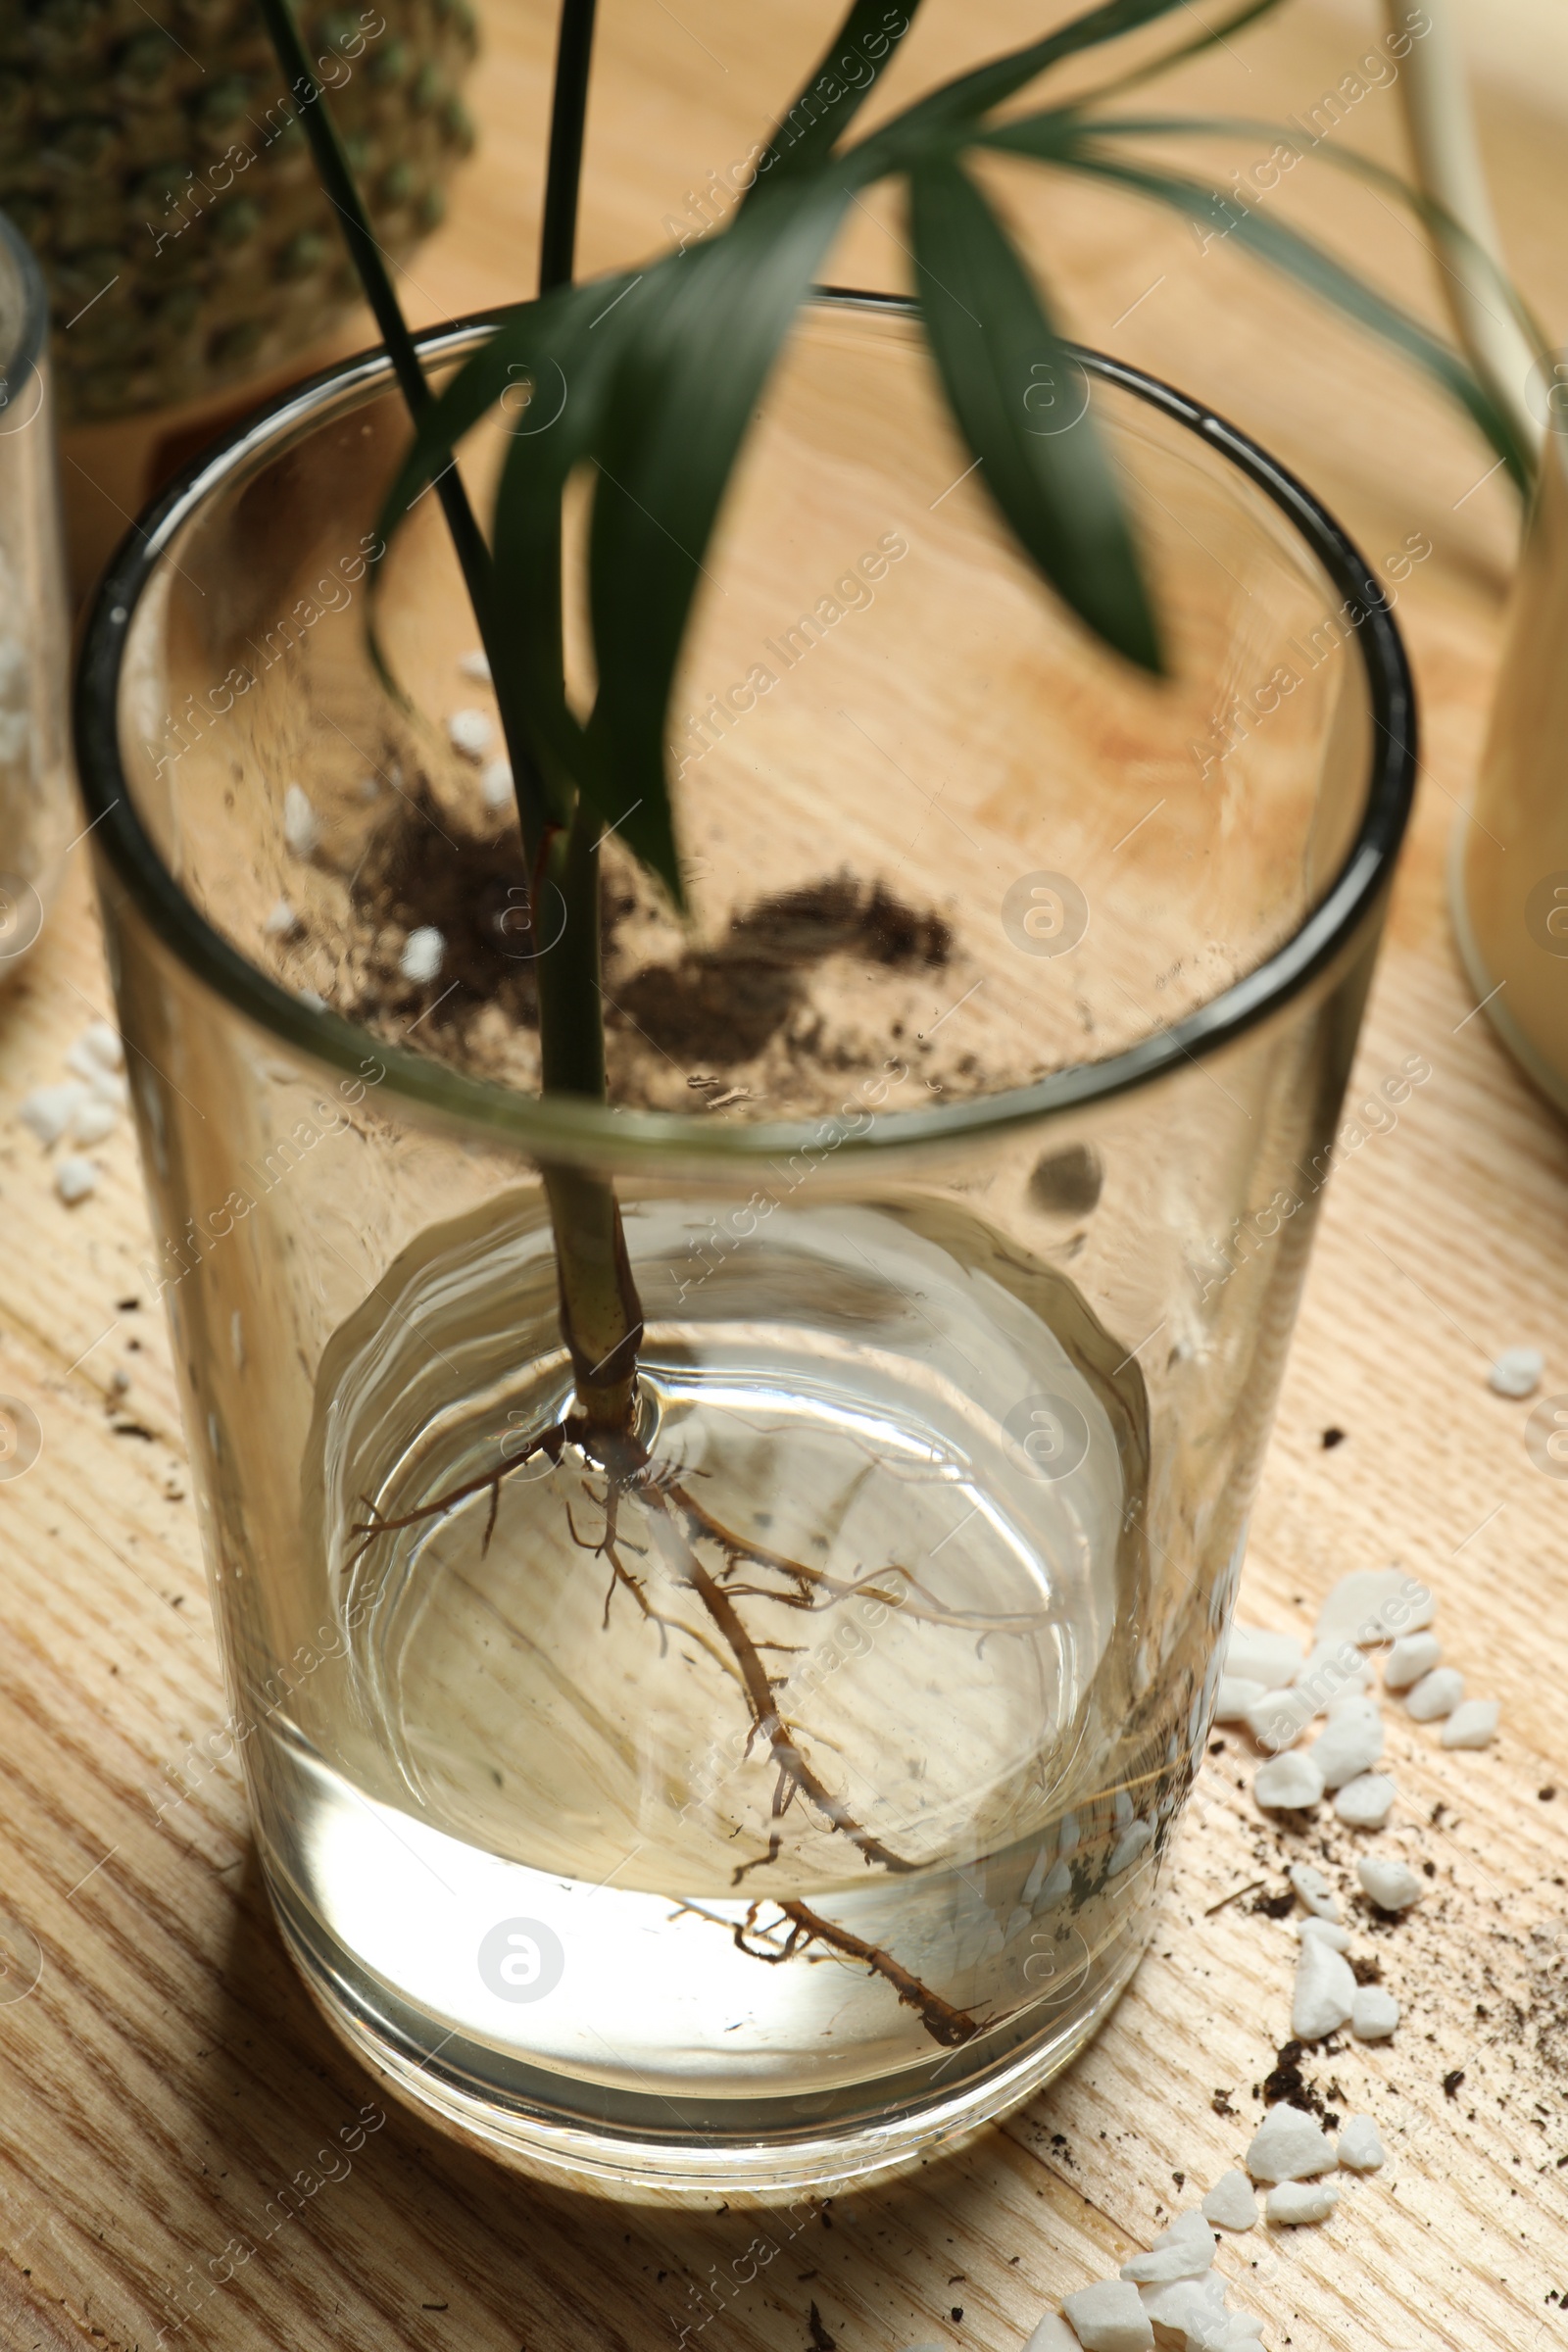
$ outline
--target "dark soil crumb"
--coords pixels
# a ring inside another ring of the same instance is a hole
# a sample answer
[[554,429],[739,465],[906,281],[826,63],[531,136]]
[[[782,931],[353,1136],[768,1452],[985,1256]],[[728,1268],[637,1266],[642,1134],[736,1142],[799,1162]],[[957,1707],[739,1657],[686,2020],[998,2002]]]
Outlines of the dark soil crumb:
[[1553,1801],[1557,1792],[1554,1786],[1544,1786],[1538,1790],[1539,1801],[1545,1802]]
[[816,2304],[812,2300],[808,2312],[809,2339],[809,2352],[837,2352],[837,2341],[823,2324]]
[[1224,2088],[1216,2088],[1211,2095],[1211,2108],[1216,2115],[1227,2118],[1235,2118],[1239,2112],[1231,2105],[1231,2092]]
[[1350,1964],[1358,1986],[1382,1983],[1382,1965],[1374,1958],[1352,1958]]
[[1446,2096],[1450,2099],[1455,2098],[1465,2080],[1465,2069],[1454,2069],[1443,2078],[1443,2087]]
[[1275,2066],[1264,2080],[1260,2089],[1264,2106],[1287,2103],[1316,2114],[1327,2123],[1329,2110],[1315,2083],[1302,2075],[1300,2061],[1307,2052],[1307,2045],[1295,2038],[1287,2040],[1279,2049]]
[[1333,1449],[1346,1441],[1347,1432],[1336,1426],[1332,1426],[1322,1431],[1321,1442],[1322,1449],[1327,1450]]
[[1248,1907],[1251,1912],[1278,1920],[1290,1916],[1296,1906],[1297,1898],[1293,1888],[1288,1886],[1277,1893],[1256,1895]]

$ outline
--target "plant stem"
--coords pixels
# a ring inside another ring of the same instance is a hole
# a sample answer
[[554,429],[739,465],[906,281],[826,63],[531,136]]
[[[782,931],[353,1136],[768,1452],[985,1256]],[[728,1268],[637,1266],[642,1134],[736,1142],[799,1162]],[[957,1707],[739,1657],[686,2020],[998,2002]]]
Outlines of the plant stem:
[[585,123],[597,0],[564,0],[557,55],[549,155],[541,239],[540,293],[570,282],[573,276]]
[[[290,93],[298,105],[322,189],[334,211],[411,416],[417,425],[434,401],[362,198],[288,0],[261,0],[262,12]],[[436,487],[496,686],[499,710],[512,762],[520,824],[529,864],[537,857],[549,816],[548,803],[528,744],[522,711],[510,686],[511,668],[500,643],[490,554],[455,462],[438,477]]]

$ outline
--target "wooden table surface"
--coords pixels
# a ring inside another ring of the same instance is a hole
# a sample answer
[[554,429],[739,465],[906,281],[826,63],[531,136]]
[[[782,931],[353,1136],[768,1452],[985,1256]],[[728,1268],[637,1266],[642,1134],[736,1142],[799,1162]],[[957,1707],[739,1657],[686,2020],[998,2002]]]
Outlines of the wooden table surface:
[[[1234,1738],[1209,1758],[1174,1852],[1152,1948],[1113,2020],[1068,2078],[963,2152],[900,2182],[780,2215],[599,2200],[507,2175],[396,2108],[326,2033],[279,1946],[258,1879],[235,1764],[194,1760],[224,1713],[162,1317],[134,1306],[147,1236],[133,1140],[120,1129],[95,1197],[67,1209],[15,1107],[110,998],[80,853],[44,946],[0,1004],[0,1199],[10,1242],[0,1318],[0,1390],[36,1411],[44,1449],[28,1475],[0,1486],[0,2246],[4,2352],[72,2346],[534,2352],[698,2343],[707,2352],[899,2352],[907,2344],[1015,2348],[1063,2293],[1111,2268],[1242,2153],[1289,2018],[1290,1927],[1220,1897],[1257,1878],[1279,1886],[1285,1848],[1252,1813]],[[1534,1466],[1521,1405],[1489,1393],[1487,1365],[1511,1342],[1546,1349],[1545,1394],[1568,1390],[1568,1152],[1563,1131],[1497,1047],[1457,964],[1442,898],[1446,841],[1477,756],[1515,525],[1487,455],[1412,376],[1231,256],[1141,212],[1035,179],[1017,197],[1078,330],[1207,396],[1306,473],[1378,561],[1417,532],[1433,545],[1399,598],[1425,699],[1426,770],[1351,1101],[1413,1054],[1433,1068],[1392,1128],[1352,1150],[1331,1187],[1254,1523],[1242,1605],[1250,1618],[1302,1629],[1339,1573],[1397,1560],[1435,1586],[1450,1655],[1504,1711],[1493,1750],[1449,1755],[1427,1730],[1390,1719],[1400,1808],[1385,1841],[1433,1873],[1419,1912],[1371,1945],[1406,2010],[1397,2037],[1312,2064],[1334,2105],[1377,2118],[1392,2157],[1324,2229],[1240,2238],[1222,2249],[1276,2351],[1522,2352],[1568,2337],[1568,1487]],[[823,0],[605,0],[582,244],[591,269],[655,248],[708,173],[739,157],[830,24]],[[421,318],[474,308],[528,281],[551,24],[539,0],[490,0],[474,91],[483,136],[443,233],[415,259],[404,292]],[[1299,9],[1217,51],[1159,100],[1298,113],[1353,68],[1371,36],[1351,15]],[[1550,319],[1568,318],[1568,144],[1516,94],[1486,109],[1500,208],[1524,280]],[[1430,299],[1421,250],[1392,212],[1313,168],[1287,200],[1415,303]],[[1027,0],[928,10],[906,59],[906,88],[1038,24]],[[897,217],[873,205],[838,259],[841,279],[900,284]],[[1371,87],[1339,136],[1396,155],[1396,98]],[[294,2219],[275,2200],[292,2180],[315,2183]]]

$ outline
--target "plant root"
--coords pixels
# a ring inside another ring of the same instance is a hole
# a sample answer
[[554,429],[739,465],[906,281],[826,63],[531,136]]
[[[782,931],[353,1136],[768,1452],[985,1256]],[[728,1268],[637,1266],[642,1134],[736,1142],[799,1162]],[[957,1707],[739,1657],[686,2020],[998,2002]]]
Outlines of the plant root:
[[774,1966],[792,1958],[812,1942],[820,1943],[842,1958],[859,1962],[890,1984],[902,2003],[915,2012],[932,2037],[944,2047],[959,2048],[984,2031],[985,2022],[952,2004],[920,1983],[890,1952],[826,1920],[800,1900],[781,1900],[776,1906],[789,1925],[789,1935],[776,1951],[755,1941],[760,1903],[751,1904],[745,1920],[731,1930],[738,1950]]

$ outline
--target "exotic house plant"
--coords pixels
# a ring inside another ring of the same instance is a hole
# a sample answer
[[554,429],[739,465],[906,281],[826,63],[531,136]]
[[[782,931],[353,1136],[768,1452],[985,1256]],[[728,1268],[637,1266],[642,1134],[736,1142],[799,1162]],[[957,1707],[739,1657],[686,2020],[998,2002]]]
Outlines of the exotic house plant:
[[[856,2],[722,231],[632,273],[570,279],[592,7],[564,7],[538,298],[496,319],[409,338],[285,0],[265,7],[386,345],[285,398],[176,482],[110,571],[83,651],[77,730],[162,1252],[148,1277],[171,1307],[240,1744],[278,1919],[327,2015],[407,2093],[497,2147],[601,2176],[762,2186],[852,2177],[925,2149],[1020,2098],[1082,2045],[1137,1962],[1161,1851],[1210,1721],[1220,1635],[1414,771],[1409,681],[1384,596],[1349,544],[1295,481],[1220,420],[1132,370],[1065,344],[972,166],[982,151],[1089,171],[1191,214],[1207,192],[1117,151],[1087,99],[999,116],[1054,65],[1157,24],[1175,0],[1118,0],[849,136],[916,13]],[[914,301],[812,291],[851,198],[889,176],[907,190]],[[1462,362],[1277,222],[1238,230],[1437,369],[1517,466],[1507,422]],[[1249,722],[1215,731],[1243,680]]]

